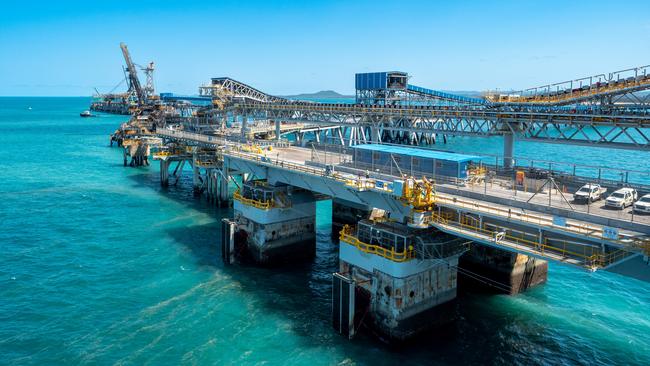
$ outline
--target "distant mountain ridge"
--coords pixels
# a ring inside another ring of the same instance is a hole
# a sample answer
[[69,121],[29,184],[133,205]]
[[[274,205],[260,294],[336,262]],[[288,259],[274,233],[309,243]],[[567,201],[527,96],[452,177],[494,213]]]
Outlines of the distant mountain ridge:
[[354,95],[344,95],[332,90],[325,90],[312,93],[304,93],[300,94],[283,96],[284,98],[297,99],[303,98],[326,99],[335,99],[354,98]]
[[[313,93],[304,93],[293,95],[287,95],[282,97],[290,99],[339,99],[354,98],[354,95],[344,95],[332,90],[324,90]],[[468,96],[472,97],[481,96],[483,92],[475,91],[445,91],[444,92],[455,94],[463,96]]]

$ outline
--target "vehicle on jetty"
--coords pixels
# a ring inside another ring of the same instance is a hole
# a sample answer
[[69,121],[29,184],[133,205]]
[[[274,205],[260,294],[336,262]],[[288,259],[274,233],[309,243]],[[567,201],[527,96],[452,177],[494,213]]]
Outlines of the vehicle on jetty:
[[629,206],[632,206],[637,199],[638,198],[638,194],[636,190],[632,188],[621,188],[610,195],[606,200],[606,207],[608,207],[620,209],[624,209]]
[[582,202],[589,203],[594,202],[603,198],[604,194],[607,192],[607,188],[601,186],[597,184],[588,183],[581,187],[578,191],[574,193],[574,202]]
[[638,201],[634,203],[633,208],[634,211],[638,213],[650,213],[650,194],[645,194],[647,195],[642,196]]

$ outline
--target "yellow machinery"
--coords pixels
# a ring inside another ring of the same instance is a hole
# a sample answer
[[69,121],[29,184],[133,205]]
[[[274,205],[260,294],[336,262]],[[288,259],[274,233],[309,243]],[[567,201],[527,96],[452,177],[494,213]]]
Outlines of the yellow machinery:
[[425,177],[420,180],[418,180],[411,178],[405,180],[402,192],[402,201],[413,206],[414,210],[425,211],[430,211],[433,209],[435,202],[435,192],[434,183],[430,181]]

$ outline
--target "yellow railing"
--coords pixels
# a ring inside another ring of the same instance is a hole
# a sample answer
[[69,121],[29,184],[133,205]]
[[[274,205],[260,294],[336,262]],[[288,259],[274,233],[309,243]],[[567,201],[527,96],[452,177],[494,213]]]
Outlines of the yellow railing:
[[[540,255],[545,255],[548,253],[559,255],[565,258],[577,259],[590,268],[606,267],[635,253],[622,249],[607,253],[602,253],[599,248],[584,245],[582,253],[567,249],[567,245],[580,245],[578,244],[563,240],[545,238],[544,243],[540,243],[536,240],[530,240],[525,238],[526,233],[522,232],[520,236],[513,234],[505,234],[501,236],[501,241],[505,241],[537,251]],[[460,229],[469,230],[489,237],[494,238],[498,231],[479,227],[475,221],[465,217],[461,218],[461,223],[450,222],[449,220],[433,214],[430,221],[456,227]],[[549,241],[554,241],[553,245],[549,244]],[[532,233],[527,236],[534,236]]]
[[267,210],[273,207],[274,207],[273,202],[271,201],[260,201],[243,197],[238,189],[233,195],[233,198],[238,201],[248,206],[252,206],[260,209]]
[[[512,244],[525,247],[534,251],[541,255],[552,254],[558,255],[566,259],[574,259],[579,261],[585,266],[589,268],[602,267],[604,263],[613,261],[605,255],[596,252],[596,248],[584,246],[584,252],[580,253],[566,249],[568,242],[562,241],[563,248],[556,245],[549,245],[547,240],[541,243],[518,236],[484,228],[465,217],[462,218],[460,223],[455,222],[444,219],[436,215],[432,216],[432,221],[453,228],[459,231],[468,231],[485,236],[483,239],[494,240],[499,234],[499,239],[497,242],[505,246]],[[586,252],[589,247],[590,251]]]
[[163,150],[161,151],[157,151],[152,153],[153,157],[155,158],[166,157],[183,154],[184,153],[180,150]]
[[412,249],[406,249],[402,252],[395,252],[394,248],[388,249],[380,246],[368,244],[360,241],[354,236],[352,227],[345,225],[340,232],[339,240],[354,246],[363,252],[377,255],[396,262],[405,262],[415,258],[415,251]]
[[639,250],[639,252],[646,256],[650,256],[650,237],[639,237],[641,238],[636,238],[631,244],[633,247]]
[[596,259],[597,263],[600,267],[605,267],[610,265],[629,256],[631,253],[625,250],[620,249],[613,252],[606,254],[599,254]]
[[458,207],[466,208],[472,210],[477,210],[500,217],[507,218],[510,220],[516,220],[536,225],[553,227],[557,229],[587,236],[593,237],[617,244],[623,244],[618,240],[610,240],[603,237],[603,228],[589,225],[584,225],[568,222],[567,221],[566,226],[555,226],[552,217],[538,215],[521,212],[516,209],[511,209],[501,208],[487,203],[481,203],[462,200],[462,199],[446,197],[438,195],[437,200],[440,203],[447,204]]
[[217,164],[215,160],[201,160],[197,159],[196,161],[196,165],[200,167],[211,167]]

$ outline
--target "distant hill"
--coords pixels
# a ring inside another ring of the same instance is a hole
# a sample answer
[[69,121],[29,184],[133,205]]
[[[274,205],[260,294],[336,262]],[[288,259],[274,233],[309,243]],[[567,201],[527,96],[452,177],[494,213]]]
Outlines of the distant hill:
[[442,90],[445,92],[458,95],[470,97],[479,97],[483,95],[483,92],[477,91],[458,91]]
[[323,90],[325,91],[320,91],[313,93],[306,93],[294,95],[282,96],[290,99],[335,99],[354,98],[354,96],[344,95],[332,90]]
[[[332,90],[326,90],[313,93],[304,93],[295,95],[291,95],[283,96],[282,97],[290,99],[339,99],[354,98],[354,95],[344,95]],[[463,96],[474,97],[482,96],[482,92],[476,91],[445,91],[444,92],[455,94]]]

